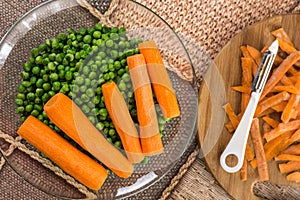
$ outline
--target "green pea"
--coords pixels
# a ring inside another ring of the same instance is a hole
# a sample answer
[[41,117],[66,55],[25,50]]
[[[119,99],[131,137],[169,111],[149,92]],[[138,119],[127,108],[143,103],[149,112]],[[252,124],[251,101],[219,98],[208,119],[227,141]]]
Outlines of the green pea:
[[50,83],[45,83],[43,85],[43,89],[46,91],[48,91],[52,88],[51,87]]
[[83,104],[83,101],[79,98],[77,98],[74,100],[77,105],[79,106]]
[[43,81],[45,82],[49,81],[49,77],[46,73],[44,76],[43,74]]
[[23,116],[21,117],[20,118],[20,122],[22,123],[27,119],[25,118],[27,117]]
[[38,64],[42,64],[43,60],[42,56],[37,56],[35,60],[35,63]]
[[32,101],[35,99],[35,94],[32,92],[30,92],[26,95],[27,99],[27,100]]
[[85,35],[83,39],[83,42],[87,44],[91,43],[92,39],[93,38],[89,35]]
[[111,48],[114,44],[113,40],[109,39],[105,42],[106,47]]
[[70,53],[69,53],[65,56],[65,60],[66,59],[70,62],[72,62],[74,59],[74,55]]
[[16,99],[15,100],[15,104],[20,106],[23,105],[23,100],[18,98]]
[[109,129],[109,135],[112,136],[116,134],[114,133],[116,133],[114,129]]
[[82,111],[86,114],[90,112],[90,108],[86,105],[82,105],[82,108],[81,106]]
[[101,32],[100,31],[96,31],[93,33],[93,37],[97,39],[101,38]]
[[39,52],[38,48],[33,48],[31,51],[32,58],[33,56],[34,58],[38,56]]
[[41,105],[35,104],[34,106],[34,110],[41,111],[43,110],[43,107]]
[[55,64],[53,62],[49,62],[47,66],[50,71],[54,71],[56,68]]
[[57,73],[51,73],[50,76],[50,80],[53,81],[57,81],[58,79],[59,78]]
[[49,91],[48,93],[50,97],[54,96],[55,94],[55,92],[53,91]]
[[24,100],[25,98],[25,94],[21,93],[18,93],[17,95],[17,99],[21,99]]
[[43,116],[40,114],[37,116],[38,120],[43,121]]
[[79,91],[81,92],[85,92],[87,87],[85,86],[87,85],[83,85],[79,87]]
[[42,88],[43,83],[44,83],[43,79],[38,79],[36,82],[36,87],[41,88]]
[[126,82],[130,82],[131,80],[130,75],[127,73],[126,73],[122,75],[122,80],[124,80]]
[[40,71],[40,68],[36,66],[32,68],[32,73],[36,75],[38,75]]
[[52,48],[55,49],[59,48],[59,40],[55,38],[53,39],[52,40]]
[[79,27],[78,33],[82,35],[85,35],[86,33],[86,29],[82,27],[80,29]]
[[143,160],[140,162],[143,164],[147,164],[149,162],[149,158],[145,156]]
[[21,84],[26,88],[30,87],[31,86],[31,82],[29,81],[23,81]]
[[37,88],[36,90],[36,94],[39,98],[40,97],[44,94],[44,90],[40,88]]
[[90,100],[88,96],[86,94],[82,94],[81,97],[82,101],[84,102],[88,102]]
[[94,116],[89,116],[88,118],[91,123],[94,124],[95,124],[96,121]]
[[59,70],[58,76],[60,80],[61,78],[61,80],[65,79],[65,71],[63,70]]
[[125,72],[126,71],[122,68],[118,70],[117,74],[120,76],[124,74]]
[[126,83],[125,85],[124,81],[121,80],[118,85],[119,89],[122,91],[126,90]]
[[43,120],[43,122],[46,126],[47,125],[49,124],[49,120]]
[[58,35],[58,39],[61,41],[65,41],[67,39],[67,35],[63,33],[61,33]]
[[86,95],[89,97],[93,97],[94,95],[94,90],[91,88],[90,88],[86,90]]
[[18,114],[22,114],[24,111],[25,110],[23,106],[20,106],[16,108],[16,113]]
[[120,148],[122,146],[120,141],[116,141],[114,144],[115,147]]
[[53,82],[52,86],[54,91],[59,91],[61,89],[61,85],[60,82],[56,81],[57,82]]
[[34,100],[34,103],[39,104],[43,103],[42,102],[42,100],[38,97],[37,96]]
[[[97,87],[96,90],[96,94],[99,94],[97,95],[102,94],[102,90],[101,87]],[[100,102],[100,99],[99,100]],[[97,104],[98,104],[98,103],[97,102]]]
[[23,66],[24,71],[28,72],[31,71],[32,66],[31,65],[30,63],[26,62]]
[[50,62],[49,58],[44,58],[42,62],[43,65],[48,65],[49,61]]
[[46,50],[47,46],[44,44],[40,44],[38,48],[39,52],[44,52]]
[[65,74],[65,79],[68,80],[68,81],[73,79],[73,73],[71,71],[67,71]]
[[35,116],[36,118],[39,114],[39,112],[37,110],[32,110],[31,115]]
[[104,124],[102,122],[98,122],[96,125],[96,126],[99,130],[103,130],[104,128]]
[[33,110],[33,105],[32,104],[28,104],[27,106],[26,104],[25,111],[29,113]]
[[107,138],[107,140],[108,142],[112,143],[112,139],[111,138]]
[[102,108],[99,110],[99,114],[102,116],[107,116],[108,114],[107,109],[103,108]]
[[64,93],[68,92],[70,89],[69,90],[69,85],[65,84],[63,84],[61,88],[61,92]]
[[72,90],[74,93],[78,93],[79,91],[79,86],[78,85],[74,85],[72,86]]
[[97,73],[93,71],[89,74],[89,79],[95,79],[97,75]]

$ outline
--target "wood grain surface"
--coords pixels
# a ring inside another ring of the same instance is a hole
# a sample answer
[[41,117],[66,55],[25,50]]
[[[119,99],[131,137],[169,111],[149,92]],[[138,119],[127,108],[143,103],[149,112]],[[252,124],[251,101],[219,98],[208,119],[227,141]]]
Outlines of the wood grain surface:
[[[219,160],[221,154],[230,140],[232,134],[225,129],[224,125],[228,120],[223,110],[222,106],[228,102],[233,106],[235,113],[239,113],[241,98],[240,94],[232,90],[230,86],[241,85],[241,72],[240,61],[241,55],[240,46],[248,44],[258,49],[262,49],[266,45],[271,43],[274,39],[270,32],[282,26],[294,43],[298,50],[300,47],[300,39],[299,35],[300,31],[300,15],[296,14],[290,14],[271,18],[250,26],[233,38],[223,49],[217,56],[211,66],[202,83],[199,98],[199,113],[198,130],[200,143],[202,147],[206,162],[212,173],[225,190],[236,199],[252,200],[257,198],[252,191],[253,184],[258,180],[258,175],[257,170],[253,170],[248,163],[248,178],[246,182],[241,181],[239,172],[232,174],[225,172],[220,165]],[[274,160],[268,162],[270,181],[271,183],[283,185],[299,186],[299,184],[287,181],[284,176],[279,172],[278,165]]]

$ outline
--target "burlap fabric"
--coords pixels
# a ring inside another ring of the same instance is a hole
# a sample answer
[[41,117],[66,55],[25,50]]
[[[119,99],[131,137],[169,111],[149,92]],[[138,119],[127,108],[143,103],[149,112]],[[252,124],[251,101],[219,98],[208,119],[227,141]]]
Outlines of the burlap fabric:
[[[277,1],[266,1],[260,2],[259,0],[245,1],[167,1],[144,1],[140,0],[140,2],[153,10],[169,23],[177,32],[183,35],[187,35],[192,41],[202,46],[211,57],[214,57],[227,42],[237,33],[248,25],[273,15],[294,12],[298,2],[293,0]],[[190,167],[190,164],[195,158],[197,152],[188,157],[196,148],[195,141],[189,148],[178,164],[165,176],[163,180],[141,193],[130,199],[157,199],[162,196],[164,199],[170,193],[169,199],[230,199],[226,192],[219,187],[217,183],[210,174],[203,161],[198,158]],[[0,199],[56,199],[45,194],[31,186],[16,174],[5,163],[0,173]],[[30,9],[42,2],[41,0],[25,1],[8,1],[0,0],[0,33],[1,37],[12,24],[23,14]],[[299,192],[295,189],[284,187],[269,185],[258,185],[255,191],[259,196],[269,199],[297,199]],[[196,53],[189,49],[193,60],[197,61]]]

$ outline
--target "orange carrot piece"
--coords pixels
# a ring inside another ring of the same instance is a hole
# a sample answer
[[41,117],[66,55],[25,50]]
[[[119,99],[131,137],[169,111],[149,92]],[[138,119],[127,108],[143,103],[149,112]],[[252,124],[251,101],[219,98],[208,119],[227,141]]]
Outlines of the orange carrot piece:
[[242,53],[242,55],[246,58],[252,58],[246,46],[241,46],[240,49]]
[[289,78],[285,75],[281,78],[280,82],[284,85],[288,86],[293,85],[293,82],[289,79],[291,78]]
[[133,84],[135,99],[136,99],[137,113],[140,129],[140,135],[142,148],[144,155],[150,156],[159,154],[163,152],[163,146],[159,131],[157,117],[153,99],[151,86],[147,71],[146,64],[143,54],[137,54],[127,58],[127,62],[130,72],[131,79]]
[[269,180],[268,168],[264,150],[263,143],[260,131],[259,122],[258,118],[254,118],[251,126],[250,133],[252,141],[254,148],[256,158],[257,162],[257,166],[259,175],[261,181],[264,181]]
[[298,183],[300,182],[300,172],[296,172],[298,171],[291,173],[290,174],[286,176],[286,179],[290,181],[294,181]]
[[290,54],[297,51],[297,50],[294,46],[287,43],[280,38],[275,38],[278,40],[279,46],[283,51],[289,54]]
[[114,82],[107,82],[102,85],[102,91],[104,99],[104,102],[108,111],[110,117],[113,123],[120,138],[128,159],[132,163],[137,163],[141,162],[144,158],[139,138],[138,132],[128,110],[126,103],[122,95],[117,86]]
[[43,123],[34,117],[30,115],[19,128],[17,132],[18,134],[44,154],[51,160],[59,166],[64,171],[72,176],[81,183],[89,188],[94,190],[98,190],[102,186],[106,179],[108,175],[107,171],[99,164],[88,156],[81,152]]
[[268,109],[262,112],[257,116],[255,117],[263,117],[268,115],[275,112],[274,111],[272,108],[268,108]]
[[[290,136],[294,133],[291,131],[289,131],[282,134],[270,141],[264,144],[264,149],[267,162],[268,161],[279,154],[282,150],[286,148],[294,142],[293,140],[290,140]],[[250,163],[253,168],[256,168],[257,166],[257,160],[255,159],[253,159]]]
[[163,114],[167,118],[171,118],[176,117],[180,115],[179,105],[178,104],[176,95],[173,89],[171,81],[169,77],[158,48],[153,40],[147,41],[139,44],[138,47],[141,53],[144,57],[147,64],[147,68],[152,84],[155,95],[160,106]]
[[113,171],[117,175],[123,178],[127,178],[132,174],[134,169],[133,166],[120,151],[119,151],[110,143],[106,139],[93,125],[85,115],[75,103],[69,98],[65,95],[61,93],[56,93],[44,106],[44,110],[51,121],[58,127],[67,135],[83,148],[89,152],[96,158]]
[[251,88],[250,87],[242,86],[233,86],[232,89],[238,92],[245,93],[246,93],[250,94],[251,92]]
[[266,116],[262,118],[263,120],[273,128],[274,128],[278,127],[279,123],[279,122],[268,116]]
[[279,168],[281,173],[287,173],[298,170],[300,169],[300,162],[298,161],[290,161],[290,162],[282,164],[279,164]]
[[281,153],[286,154],[291,154],[295,155],[300,154],[300,142],[299,144],[295,144],[290,146],[286,149],[281,152]]
[[285,59],[283,61],[273,72],[271,76],[267,82],[262,93],[261,98],[262,99],[267,95],[280,80],[285,74],[292,65],[300,59],[300,51],[299,53],[298,51],[291,54]]
[[[293,112],[298,104],[299,104],[300,100],[300,95],[296,94],[292,94],[285,108],[282,113],[281,118],[281,120],[285,123],[286,123],[291,119]],[[300,91],[300,78],[299,78],[296,83],[295,87],[299,93]]]
[[[259,51],[255,48],[249,45],[247,45],[247,49],[249,52],[249,53],[254,60],[257,66],[259,66],[262,58],[262,56],[260,52],[261,51]],[[255,73],[256,75],[256,72]]]
[[296,75],[300,73],[292,66],[288,71],[288,73],[292,75]]
[[256,109],[255,116],[259,116],[262,112],[271,107],[277,105],[282,102],[288,100],[290,98],[290,94],[288,92],[284,91],[280,93],[279,93],[260,102],[259,103]]
[[230,122],[225,125],[225,126],[230,133],[234,132],[235,130],[235,129],[232,124],[231,122]]
[[223,107],[226,113],[234,128],[235,129],[236,129],[239,123],[238,117],[237,117],[232,108],[230,104],[228,103],[223,106]]
[[299,129],[300,127],[300,120],[294,120],[287,123],[280,123],[277,128],[276,128],[269,132],[264,134],[264,139],[265,137],[266,141],[269,141],[275,138],[284,133],[289,131],[293,131]]
[[245,153],[245,157],[247,160],[248,161],[252,161],[254,158],[254,153],[252,149],[247,142]]
[[242,70],[242,86],[249,88],[250,92],[246,93],[242,93],[241,102],[241,112],[242,114],[245,110],[250,99],[251,88],[252,80],[252,71],[253,63],[251,58],[242,58],[241,60],[242,66],[241,64]]
[[287,105],[287,101],[284,101],[276,105],[271,107],[271,108],[277,112],[282,112],[286,106]]
[[291,40],[287,34],[284,30],[283,28],[278,28],[280,29],[277,29],[271,32],[271,34],[277,38],[279,38],[286,43],[287,43],[292,46],[293,46],[293,44]]
[[279,92],[286,91],[293,94],[297,94],[299,93],[294,85],[277,85],[270,91],[273,92]]
[[289,154],[279,154],[279,155],[275,157],[275,161],[299,161],[300,163],[300,156]]

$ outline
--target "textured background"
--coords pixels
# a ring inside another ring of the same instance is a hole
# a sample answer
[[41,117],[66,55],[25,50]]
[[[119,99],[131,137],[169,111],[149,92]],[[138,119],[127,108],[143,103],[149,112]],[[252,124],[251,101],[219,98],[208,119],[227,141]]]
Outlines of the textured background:
[[[263,1],[257,0],[229,0],[231,1],[215,0],[211,1],[205,0],[195,1],[191,0],[173,1],[169,0],[165,1],[151,0],[137,0],[157,13],[170,24],[173,29],[180,34],[188,36],[191,40],[204,48],[208,54],[213,58],[232,37],[247,26],[261,20],[274,15],[293,12],[299,2],[294,0],[267,0]],[[170,199],[230,199],[226,192],[220,188],[205,166],[203,159],[197,158],[195,162],[190,166],[184,176],[180,179],[179,183],[171,193]],[[9,166],[5,164],[0,172],[0,199],[56,199],[46,195],[30,185],[16,174],[12,170]],[[29,10],[43,1],[41,0],[0,0],[0,37],[2,37],[9,27],[21,16]],[[257,190],[259,195],[265,198],[272,199],[300,199],[297,191],[287,192],[288,188],[270,185],[259,185]],[[160,195],[164,188],[155,186],[148,190],[148,195],[142,196],[146,199]],[[174,174],[178,173],[179,166],[170,172]],[[197,60],[194,52],[190,52],[193,59]],[[180,166],[185,162],[187,155],[181,161]],[[169,182],[172,177],[167,176],[165,181]],[[191,148],[195,148],[194,144]],[[139,195],[136,199],[140,199]]]

